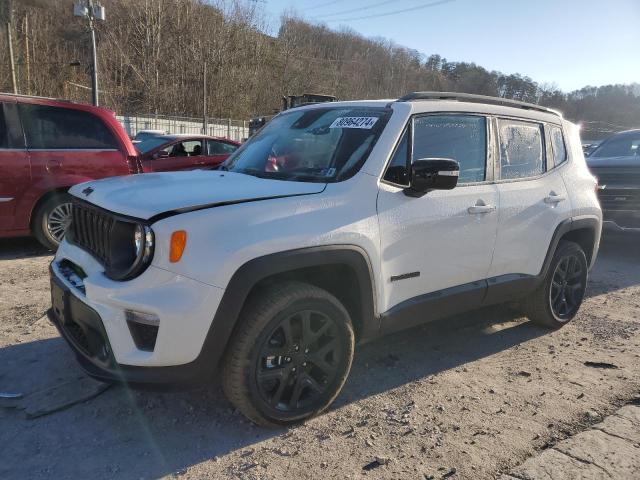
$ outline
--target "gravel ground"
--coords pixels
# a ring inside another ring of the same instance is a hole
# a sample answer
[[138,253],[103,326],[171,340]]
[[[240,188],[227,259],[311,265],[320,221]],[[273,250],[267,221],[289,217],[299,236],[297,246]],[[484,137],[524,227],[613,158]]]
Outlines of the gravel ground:
[[[0,478],[117,478],[130,479],[171,477],[198,478],[462,478],[479,479],[499,477],[538,452],[592,426],[640,392],[640,247],[639,236],[605,236],[598,261],[592,272],[588,296],[578,318],[555,333],[536,327],[506,307],[493,308],[396,334],[359,347],[349,381],[331,411],[297,428],[274,430],[261,429],[246,422],[223,397],[217,384],[205,390],[180,393],[133,392],[122,387],[103,388],[85,378],[70,352],[43,315],[49,303],[47,267],[52,258],[29,239],[0,240],[0,392],[23,393],[22,399],[0,399]],[[69,409],[51,412],[76,401]]]

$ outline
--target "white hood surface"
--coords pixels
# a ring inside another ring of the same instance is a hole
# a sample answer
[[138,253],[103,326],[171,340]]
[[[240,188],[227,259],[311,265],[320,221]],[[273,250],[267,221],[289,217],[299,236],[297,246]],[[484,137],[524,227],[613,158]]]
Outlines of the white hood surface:
[[78,198],[110,211],[129,216],[147,220],[164,213],[176,211],[185,211],[222,205],[273,198],[320,193],[326,188],[326,183],[318,183],[265,179],[243,174],[224,171],[193,170],[180,172],[149,173],[109,178],[80,184],[71,188],[70,193]]

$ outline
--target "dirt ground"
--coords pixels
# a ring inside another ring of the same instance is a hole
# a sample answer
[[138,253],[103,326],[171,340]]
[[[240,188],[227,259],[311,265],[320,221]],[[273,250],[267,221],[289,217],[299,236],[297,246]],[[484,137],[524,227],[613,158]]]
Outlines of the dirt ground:
[[[129,479],[173,477],[194,478],[465,478],[474,479],[495,478],[542,450],[602,419],[640,391],[640,236],[606,235],[590,280],[588,296],[577,318],[565,328],[553,332],[536,327],[507,307],[493,308],[390,336],[359,347],[348,384],[329,412],[297,428],[272,430],[255,427],[243,419],[224,398],[217,384],[200,391],[177,393],[134,392],[118,386],[102,391],[87,383],[72,354],[43,315],[49,303],[47,267],[51,257],[30,240],[0,240],[0,392],[23,393],[22,399],[0,399],[0,478],[116,478]],[[80,398],[94,397],[63,410],[43,415],[63,396]]]

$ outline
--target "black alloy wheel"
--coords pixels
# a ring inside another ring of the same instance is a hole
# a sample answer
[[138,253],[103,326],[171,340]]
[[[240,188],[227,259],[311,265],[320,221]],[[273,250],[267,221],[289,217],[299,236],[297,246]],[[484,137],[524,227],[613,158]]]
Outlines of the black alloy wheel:
[[550,303],[553,313],[560,319],[565,319],[572,318],[580,307],[586,288],[586,273],[582,264],[577,254],[573,254],[563,257],[558,263],[553,274],[549,296]]
[[565,325],[576,316],[584,298],[588,279],[588,265],[584,249],[578,244],[572,241],[562,240],[558,244],[544,278],[536,289],[524,297],[522,304],[524,313],[534,322],[547,327],[559,328]]
[[239,320],[239,324],[226,350],[222,368],[222,386],[227,397],[247,418],[260,425],[273,427],[294,424],[318,414],[327,408],[339,394],[349,373],[354,353],[355,336],[349,313],[344,306],[334,295],[319,287],[298,281],[284,281],[258,289],[248,300]]
[[262,400],[272,408],[285,412],[293,412],[313,406],[326,392],[328,387],[336,377],[340,366],[338,361],[342,358],[341,345],[338,336],[338,328],[334,321],[322,312],[310,310],[303,310],[288,316],[278,323],[262,346],[257,360],[256,373],[256,385]]

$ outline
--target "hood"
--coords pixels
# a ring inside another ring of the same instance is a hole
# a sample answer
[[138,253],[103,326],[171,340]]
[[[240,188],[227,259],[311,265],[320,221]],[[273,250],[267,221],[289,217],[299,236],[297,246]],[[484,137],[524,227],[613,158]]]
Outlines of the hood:
[[607,157],[586,157],[587,165],[591,168],[617,168],[621,167],[634,168],[640,168],[640,156],[634,155],[636,156]]
[[171,212],[182,212],[224,205],[292,196],[320,193],[325,189],[326,184],[257,178],[253,176],[225,171],[214,171],[194,170],[185,172],[149,173],[109,178],[80,184],[71,188],[70,193],[76,197],[110,211],[129,216],[147,220]]

